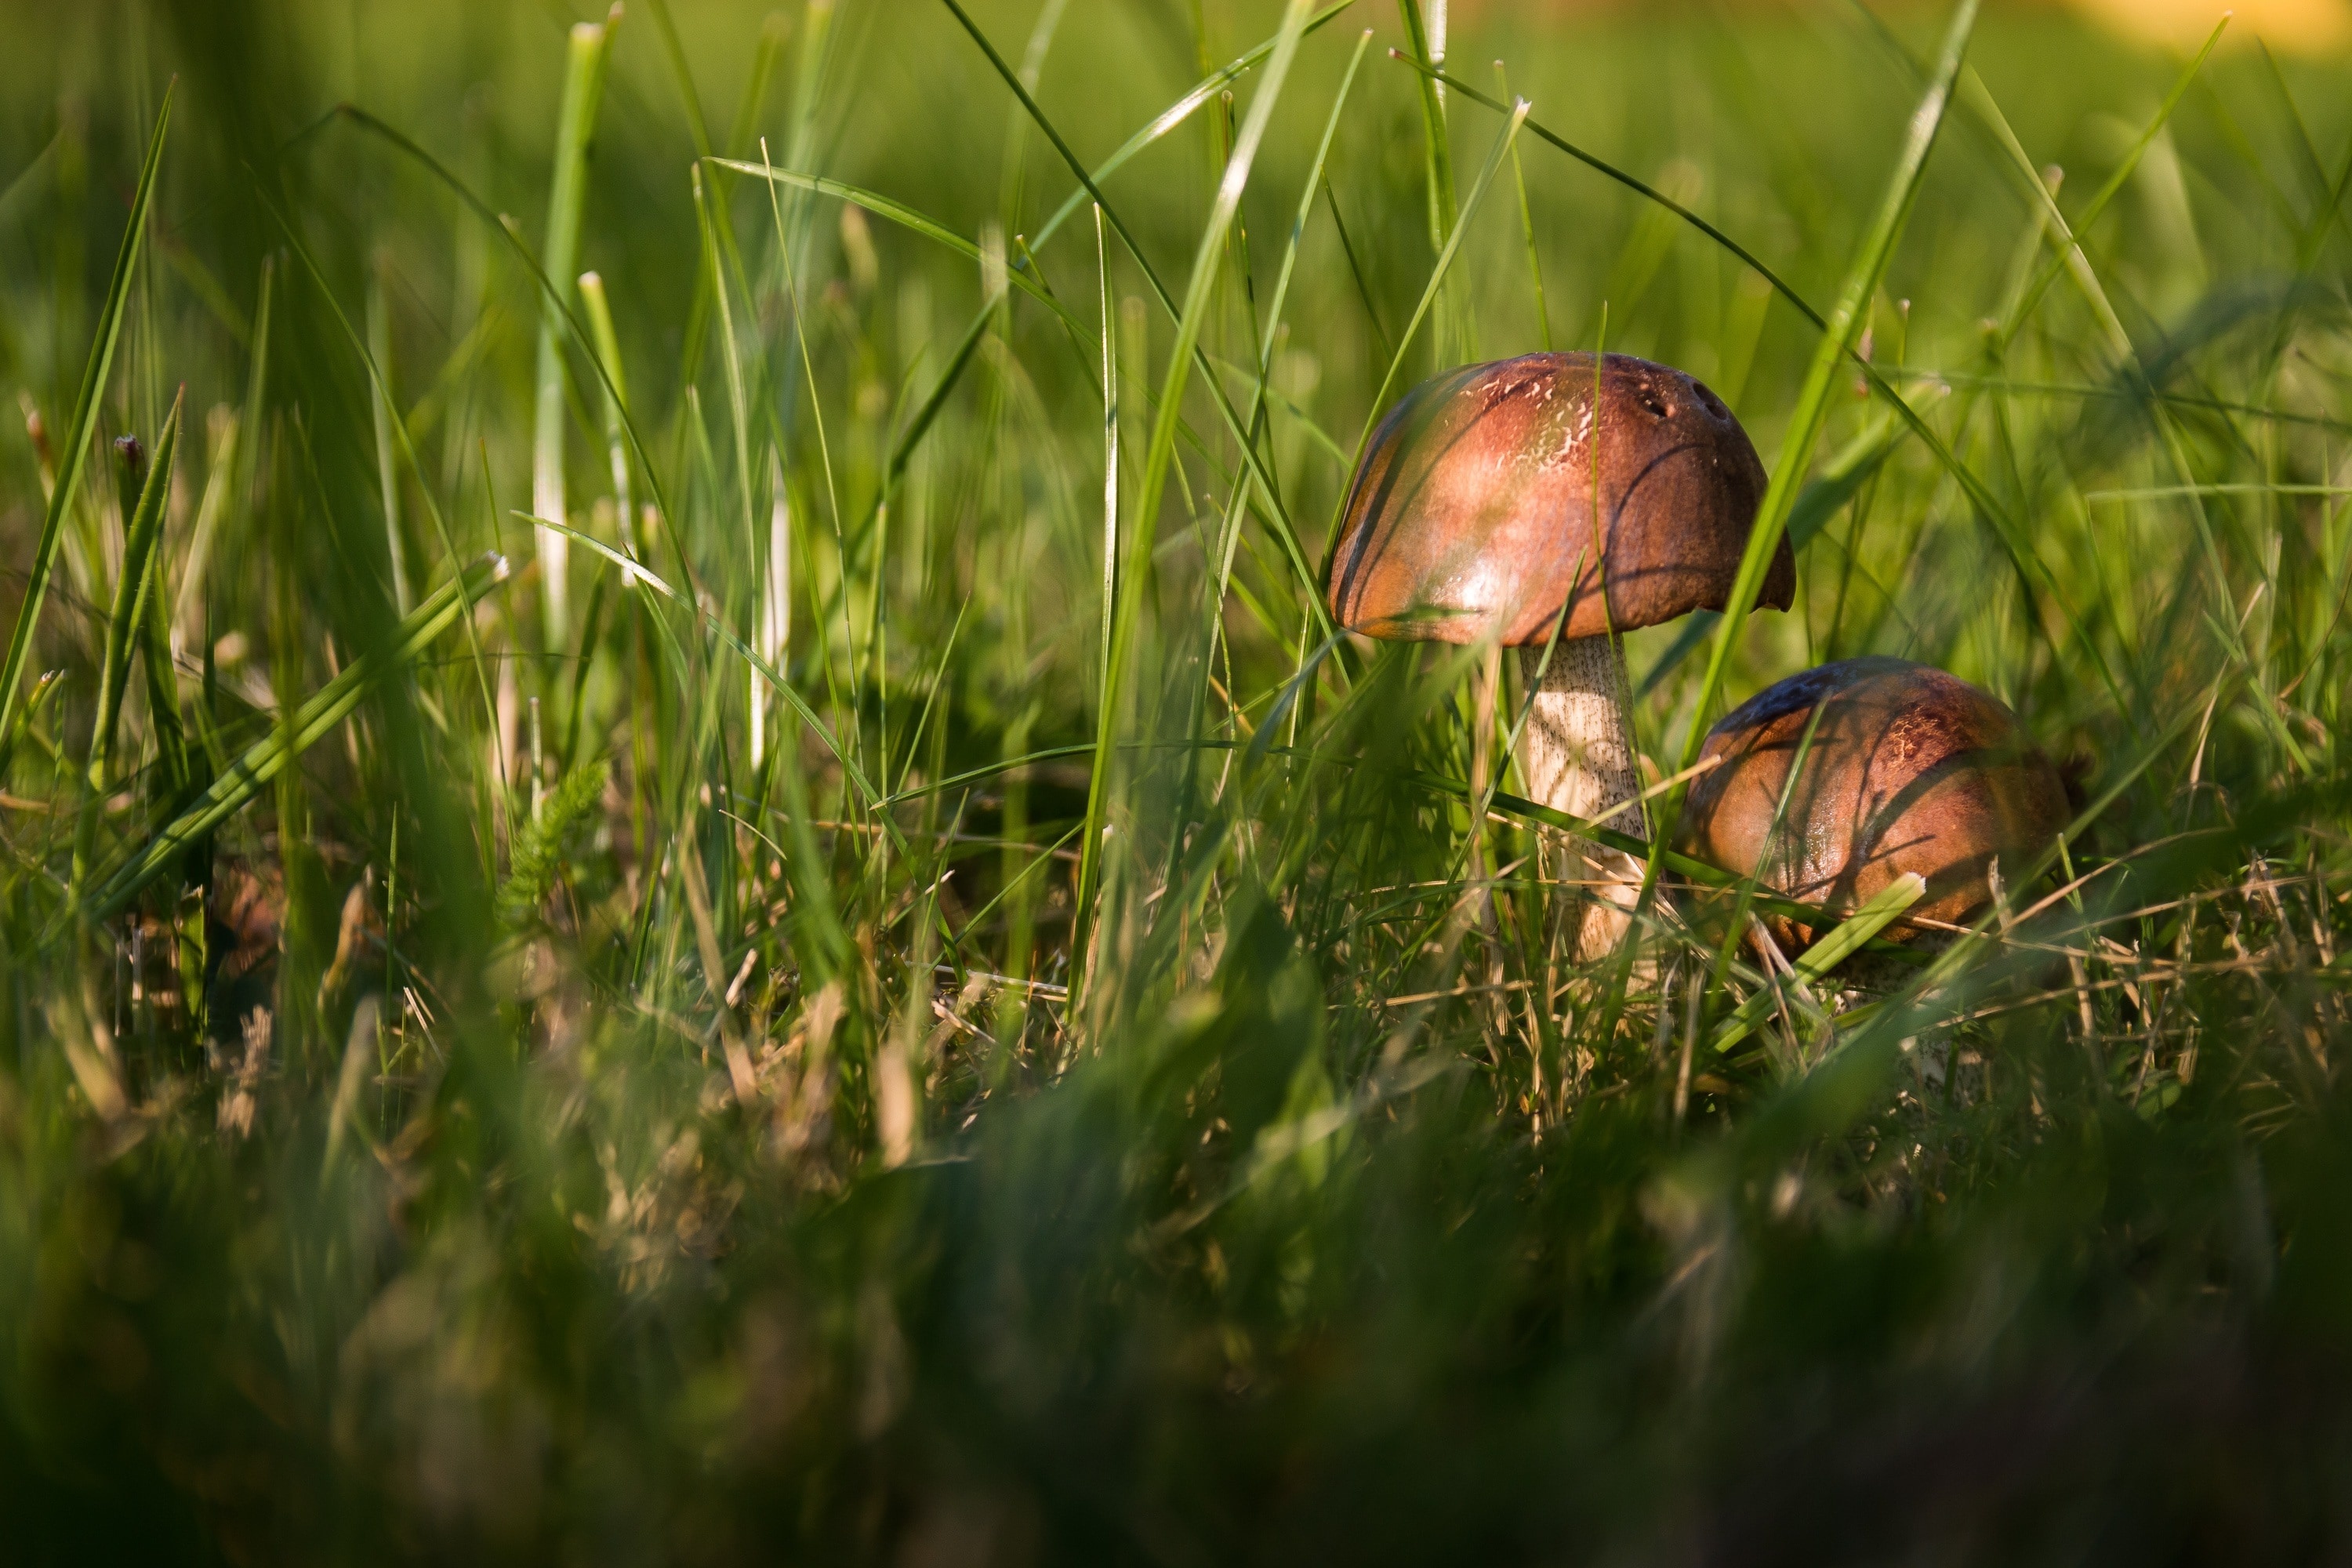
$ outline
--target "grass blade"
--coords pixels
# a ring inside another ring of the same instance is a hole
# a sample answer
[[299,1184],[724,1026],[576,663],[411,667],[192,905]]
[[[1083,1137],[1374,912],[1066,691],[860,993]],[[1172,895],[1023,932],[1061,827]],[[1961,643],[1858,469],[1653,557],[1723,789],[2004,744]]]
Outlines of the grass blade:
[[[1272,53],[1279,39],[1279,32],[1210,74],[1131,136],[1119,148],[1091,171],[1091,182],[1106,181],[1127,163],[1185,122],[1198,110],[1219,96],[1227,87]],[[1033,249],[1040,249],[1087,200],[1092,191],[1084,180],[1034,234],[1030,242]],[[1340,0],[1312,16],[1306,30],[1310,36],[1354,5],[1357,0]]]
[[[617,337],[602,277],[593,270],[583,273],[577,282],[593,338],[596,354],[603,366],[603,399],[619,535],[633,554],[643,553],[635,542],[636,520],[625,424],[626,386]],[[623,575],[625,585],[635,582],[634,570]]]
[[1103,390],[1105,469],[1102,543],[1102,593],[1097,688],[1098,703],[1107,708],[1111,701],[1113,626],[1118,593],[1119,538],[1118,531],[1121,409],[1118,395],[1118,333],[1114,322],[1115,301],[1108,271],[1108,232],[1100,207],[1095,208],[1097,251],[1098,294],[1102,329],[1101,378]]
[[[1538,341],[1544,353],[1552,351],[1552,340],[1540,258],[1519,149],[1515,140],[1510,153],[1521,228],[1526,247],[1538,329]],[[1502,62],[1496,61],[1496,73],[1504,101],[1512,100]]]
[[[605,23],[577,23],[571,28],[541,266],[544,276],[560,290],[573,278],[585,187],[585,159],[597,118],[613,27],[618,25],[622,8],[615,3]],[[564,467],[564,372],[561,342],[563,321],[556,308],[570,301],[562,299],[544,301],[541,313],[534,382],[533,511],[558,518],[566,516]],[[562,536],[538,535],[548,645],[556,648],[569,645],[567,555]]]
[[[1935,75],[1916,110],[1875,217],[1857,254],[1802,385],[1719,626],[1678,768],[1690,767],[1705,737],[1705,726],[1740,633],[1806,476],[1812,448],[1828,416],[1838,370],[1852,350],[1866,308],[1892,258],[1944,117],[1974,22],[1979,0],[1961,0],[1946,37]],[[1661,842],[1672,836],[1685,792],[1678,791],[1669,799]]]
[[391,426],[400,416],[389,387],[393,370],[389,317],[383,276],[384,262],[382,258],[372,270],[365,305],[369,352],[377,372],[370,380],[370,396],[394,605],[397,615],[405,616],[414,608],[402,524],[396,453]]
[[[1809,984],[1822,978],[1903,915],[1925,892],[1925,880],[1916,873],[1905,873],[1796,959],[1792,966],[1800,981]],[[1729,1051],[1762,1024],[1777,1006],[1777,982],[1769,982],[1748,997],[1727,1019],[1711,1040],[1712,1048],[1718,1054]]]
[[[62,536],[63,524],[78,492],[96,429],[149,219],[170,121],[173,89],[167,89],[147,150],[90,356],[87,365],[14,630],[0,671],[0,737],[13,737],[13,721],[26,664]],[[5,778],[9,757],[0,749],[0,778]]]
[[[184,402],[183,389],[158,436],[155,451],[142,458],[133,443],[121,454],[128,469],[125,479],[140,481],[126,519],[121,563],[102,655],[97,721],[91,733],[85,776],[89,791],[78,818],[69,888],[77,900],[83,887],[109,788],[113,751],[135,643],[142,643],[158,568],[156,546],[162,529]],[[173,763],[184,763],[175,752]]]
[[122,560],[101,663],[98,721],[90,743],[88,775],[92,789],[102,793],[126,689],[132,643],[143,620],[155,574],[155,546],[160,539],[184,405],[184,389],[173,404],[149,458],[133,513],[126,519]]
[[1256,155],[1309,17],[1307,0],[1290,0],[1270,60],[1235,142],[1197,248],[1146,458],[1135,521],[1126,547],[1135,561],[1120,576],[1097,726],[1097,742],[1081,844],[1071,971],[1074,1010],[1085,982],[1087,941],[1097,922],[1095,910],[1120,697],[1140,621],[1160,500],[1172,461],[1181,405],[1220,267],[1220,259]]
[[1400,18],[1411,48],[1409,57],[1419,68],[1419,97],[1423,136],[1428,231],[1433,250],[1444,250],[1457,224],[1454,174],[1444,110],[1436,72],[1439,65],[1433,54],[1419,0],[1399,0]]

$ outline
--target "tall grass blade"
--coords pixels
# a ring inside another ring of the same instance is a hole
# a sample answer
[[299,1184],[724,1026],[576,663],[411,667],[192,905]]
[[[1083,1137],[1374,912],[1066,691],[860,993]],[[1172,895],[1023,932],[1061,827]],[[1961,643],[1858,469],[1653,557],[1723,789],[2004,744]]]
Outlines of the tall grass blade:
[[[595,353],[604,372],[600,379],[619,538],[633,556],[643,552],[636,538],[635,500],[625,423],[626,382],[620,355],[619,343],[603,279],[598,272],[583,272],[577,283],[590,328]],[[635,583],[634,567],[624,573],[624,586]]]
[[390,322],[383,285],[384,258],[380,258],[371,274],[366,301],[366,323],[370,354],[377,369],[369,385],[393,602],[397,615],[406,616],[414,607],[401,516],[397,458],[391,426],[399,416],[390,388],[392,371]]
[[135,641],[140,634],[155,576],[155,551],[162,532],[184,403],[184,390],[175,400],[146,463],[134,510],[126,520],[121,562],[112,611],[108,621],[101,666],[97,722],[90,742],[88,774],[92,790],[104,792]]
[[[142,662],[148,703],[148,728],[155,748],[164,798],[176,802],[188,792],[193,773],[173,651],[172,628],[166,605],[170,594],[167,565],[162,550],[152,550],[147,571],[148,583],[134,611],[134,635]],[[185,394],[184,386],[175,396],[172,422],[176,427]],[[168,510],[168,487],[162,504]]]
[[1095,208],[1099,310],[1102,325],[1101,372],[1105,456],[1102,536],[1102,587],[1097,680],[1097,702],[1107,709],[1111,702],[1113,627],[1117,603],[1119,558],[1120,433],[1123,416],[1118,395],[1119,374],[1114,295],[1110,277],[1107,229],[1100,208]]
[[[1202,106],[1216,100],[1229,86],[1273,53],[1280,37],[1278,32],[1205,77],[1132,135],[1098,165],[1040,226],[1031,240],[1032,249],[1039,249],[1095,195],[1091,185],[1107,180],[1133,158],[1177,129]],[[1358,0],[1340,0],[1316,14],[1307,27],[1310,35],[1353,6]]]
[[[1860,331],[1864,310],[1883,278],[1918,190],[1928,155],[1936,142],[1974,23],[1979,0],[1961,0],[1949,25],[1931,83],[1914,114],[1875,217],[1861,244],[1801,387],[1719,626],[1677,768],[1689,768],[1705,740],[1706,723],[1765,573],[1806,479],[1811,450],[1828,416],[1836,374]],[[1671,837],[1685,792],[1679,789],[1670,797],[1660,843]]]
[[[622,8],[615,3],[605,23],[577,23],[571,29],[541,264],[543,276],[562,289],[572,280],[586,186],[586,160],[598,113],[613,29],[619,22]],[[557,519],[566,516],[564,460],[565,407],[562,343],[563,321],[556,308],[569,302],[561,298],[549,301],[541,311],[534,379],[533,511]],[[560,648],[569,645],[568,557],[562,536],[538,535],[548,644]]]
[[[1442,88],[1436,79],[1444,51],[1444,0],[1434,0],[1431,15],[1435,18],[1437,35],[1433,43],[1430,20],[1424,17],[1421,0],[1398,0],[1398,8],[1412,59],[1422,68],[1417,79],[1423,132],[1426,218],[1431,252],[1444,254],[1460,221],[1449,130]],[[1442,289],[1437,352],[1442,363],[1476,357],[1468,346],[1466,314],[1456,307],[1451,289]]]
[[1436,75],[1440,63],[1433,50],[1420,0],[1398,0],[1398,7],[1412,60],[1421,68],[1418,89],[1423,142],[1426,213],[1429,238],[1433,252],[1443,250],[1457,221],[1453,169],[1445,112]]
[[[1512,168],[1521,229],[1526,247],[1538,330],[1538,341],[1543,352],[1552,352],[1552,339],[1539,251],[1519,147],[1515,139],[1511,152]],[[1503,100],[1510,102],[1512,96],[1501,60],[1496,62],[1497,83]]]
[[240,419],[235,408],[216,405],[208,425],[205,486],[189,539],[179,586],[168,615],[175,649],[203,631],[198,616],[222,516],[228,510],[240,467]]
[[[0,737],[12,738],[19,689],[68,514],[79,495],[88,455],[93,442],[135,272],[144,242],[169,123],[174,87],[167,89],[148,146],[90,355],[83,377],[5,661],[0,663]],[[0,779],[5,778],[9,756],[0,749]]]
[[1120,703],[1129,663],[1139,628],[1159,509],[1174,452],[1181,409],[1227,237],[1309,15],[1307,0],[1290,0],[1267,67],[1234,145],[1197,248],[1146,458],[1139,502],[1127,549],[1134,560],[1120,574],[1097,728],[1097,745],[1089,783],[1076,902],[1077,924],[1073,936],[1072,1005],[1074,1016],[1086,978],[1086,942],[1098,923],[1097,902]]
[[[772,447],[770,456],[770,515],[761,574],[757,646],[763,657],[779,670],[789,668],[792,625],[792,593],[793,518],[782,458]],[[752,694],[751,761],[756,769],[762,760],[768,704],[763,694],[755,689]]]

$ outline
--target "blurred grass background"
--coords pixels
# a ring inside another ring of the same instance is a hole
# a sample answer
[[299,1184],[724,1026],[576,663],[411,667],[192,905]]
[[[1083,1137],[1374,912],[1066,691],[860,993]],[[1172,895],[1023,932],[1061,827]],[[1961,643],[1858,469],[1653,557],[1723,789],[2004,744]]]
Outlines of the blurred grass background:
[[[1257,62],[1104,179],[1100,226],[1054,141],[939,0],[631,7],[612,28],[572,260],[542,288],[569,9],[216,0],[16,16],[0,68],[0,367],[20,409],[0,432],[0,549],[10,621],[49,517],[58,552],[0,773],[0,1507],[22,1559],[763,1561],[782,1553],[919,1563],[1485,1558],[1636,1561],[2324,1560],[2352,1551],[2352,1131],[2331,1058],[2347,1042],[2347,276],[2352,96],[2326,8],[2262,7],[2200,60],[2211,17],[2151,37],[2048,5],[1989,10],[1860,345],[1952,455],[1948,465],[1846,374],[1798,494],[1799,605],[1748,625],[1724,700],[1821,659],[1882,651],[1942,664],[2008,700],[2084,792],[2068,862],[1895,1005],[1832,1021],[1793,1006],[1728,1057],[1708,1040],[1760,972],[1714,992],[1706,911],[1659,921],[1629,973],[1561,963],[1534,826],[1431,784],[1473,776],[1475,653],[1325,643],[1311,581],[1378,390],[1475,357],[1599,344],[1684,365],[1726,397],[1774,461],[1820,332],[1758,273],[1657,204],[1537,137],[1537,124],[1696,211],[1826,310],[1878,205],[1947,15],[1928,8],[1454,6],[1446,70],[1533,113],[1527,131],[1452,92],[1433,145],[1402,6],[1359,0],[1298,41],[1229,230],[1201,249],[1220,176],[1273,66]],[[1066,146],[1090,166],[1284,23],[1273,3],[1022,0],[968,11]],[[1628,639],[1651,777],[1671,773],[1700,704],[1704,644],[1669,626]],[[80,481],[50,500],[166,89],[171,117]],[[144,609],[118,436],[155,455],[184,396]],[[1197,264],[1203,307],[1161,492],[1143,494],[1176,327]],[[563,536],[544,529],[543,405],[560,411]],[[866,205],[697,158],[702,152],[874,192]],[[291,736],[297,765],[240,785],[237,758]],[[95,741],[108,672],[128,694],[110,760]],[[342,722],[290,721],[321,689],[363,696]],[[1104,690],[1120,588],[1125,677]],[[174,838],[207,790],[234,808]]]

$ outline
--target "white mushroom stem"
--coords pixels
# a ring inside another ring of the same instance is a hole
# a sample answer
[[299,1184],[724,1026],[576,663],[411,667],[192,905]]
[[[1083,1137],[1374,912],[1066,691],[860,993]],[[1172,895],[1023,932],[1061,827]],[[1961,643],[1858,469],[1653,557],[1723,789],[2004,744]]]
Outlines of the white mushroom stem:
[[[1625,704],[1626,679],[1621,641],[1608,635],[1560,640],[1546,668],[1544,645],[1521,647],[1523,672],[1535,695],[1521,742],[1521,766],[1536,801],[1585,821],[1606,816],[1606,826],[1640,838],[1647,835],[1641,807],[1625,805],[1641,795],[1630,718]],[[1643,863],[1626,853],[1579,838],[1568,840],[1561,876],[1593,895],[1571,930],[1575,957],[1589,960],[1612,949],[1627,931],[1643,874]]]

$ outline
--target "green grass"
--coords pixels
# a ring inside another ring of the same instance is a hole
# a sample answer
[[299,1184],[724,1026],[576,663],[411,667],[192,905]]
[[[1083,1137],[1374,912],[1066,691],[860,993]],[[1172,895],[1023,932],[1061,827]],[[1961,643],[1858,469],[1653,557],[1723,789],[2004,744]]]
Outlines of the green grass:
[[[29,413],[0,434],[0,610],[17,626],[0,736],[0,1514],[18,1560],[1195,1562],[2310,1560],[2352,1549],[2352,1113],[2333,1060],[2350,1048],[2352,88],[2341,61],[2144,56],[2045,9],[1995,6],[1966,38],[1946,10],[1455,11],[1435,92],[1427,5],[977,4],[633,7],[566,89],[564,7],[332,7],[240,0],[19,27],[0,84],[0,368]],[[1707,380],[1774,459],[1766,519],[1799,549],[1794,611],[1647,629],[1628,639],[1657,813],[1712,718],[1782,673],[1865,651],[1935,661],[2004,697],[2081,790],[2066,852],[1899,993],[1830,1019],[1671,889],[1622,963],[1564,963],[1523,784],[1506,767],[1473,844],[1479,651],[1335,638],[1318,581],[1356,443],[1389,396],[1446,363],[1603,338]],[[576,237],[546,234],[551,188],[580,202]],[[124,434],[176,477],[123,478]]]

